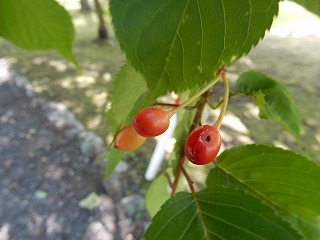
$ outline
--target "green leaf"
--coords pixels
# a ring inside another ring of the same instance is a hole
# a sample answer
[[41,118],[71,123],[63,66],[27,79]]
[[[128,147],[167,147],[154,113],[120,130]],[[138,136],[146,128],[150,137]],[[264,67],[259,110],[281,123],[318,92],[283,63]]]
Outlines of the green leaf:
[[93,192],[88,195],[88,196],[81,200],[80,199],[78,206],[84,209],[86,209],[91,210],[96,208],[99,207],[101,200],[100,202],[100,197],[94,192]]
[[[217,186],[215,185],[234,188],[239,189],[258,197],[266,203],[269,203],[269,206],[277,209],[286,220],[292,224],[295,228],[299,230],[304,237],[304,239],[313,240],[320,240],[320,224],[315,224],[308,222],[295,214],[290,213],[285,209],[281,206],[276,207],[274,202],[271,202],[262,195],[258,195],[262,193],[254,189],[249,188],[245,183],[241,183],[241,179],[237,179],[230,174],[219,168],[213,168],[210,172],[207,178],[207,186]],[[240,161],[242,159],[237,159]]]
[[320,16],[320,0],[290,0],[293,1],[302,6],[311,12],[316,14],[316,15]]
[[46,192],[42,190],[38,190],[34,193],[34,197],[37,199],[41,199],[39,200],[43,199],[46,199],[48,196],[47,192]]
[[110,7],[116,34],[122,48],[125,52],[127,57],[137,69],[143,73],[147,80],[149,89],[156,88],[155,97],[172,90],[177,92],[200,85],[211,80],[222,64],[226,64],[248,52],[264,37],[266,30],[270,28],[274,17],[278,12],[278,0],[244,0],[240,1],[228,0],[200,0],[196,1],[184,0],[173,1],[169,0],[111,0]]
[[65,57],[76,65],[77,63],[72,52],[72,45],[74,38],[74,30],[71,18],[66,10],[55,1],[53,0],[34,0],[30,1],[20,0],[0,0],[0,36],[10,41],[19,47],[28,50],[42,50],[55,49]]
[[269,202],[276,206],[283,211],[296,216],[315,225],[320,226],[320,184],[320,166],[306,158],[291,151],[273,147],[257,145],[250,145],[233,148],[222,153],[217,159],[217,166],[231,177],[235,179]]
[[270,78],[262,73],[253,71],[242,73],[239,77],[236,84],[236,91],[244,94],[253,96],[256,100],[256,102],[259,108],[259,117],[265,119],[272,119],[280,124],[290,133],[298,140],[300,136],[300,119],[297,107],[296,106],[292,97],[281,84]]
[[[129,121],[130,121],[131,113],[134,109],[137,100],[141,97],[144,92],[146,88],[146,84],[142,75],[137,72],[128,62],[120,69],[113,83],[111,91],[111,100],[112,104],[111,108],[107,113],[107,118],[110,125],[114,134]],[[105,171],[105,177],[108,178],[112,173],[118,164],[125,154],[125,153],[114,148],[112,146],[107,153],[105,157],[107,160]]]
[[126,124],[127,119],[133,109],[136,102],[146,90],[146,83],[142,75],[135,70],[129,63],[126,63],[120,70],[117,75],[113,82],[113,85],[111,91],[111,99],[112,105],[110,110],[108,113],[108,117],[109,123],[112,127],[115,133],[122,127]]
[[204,190],[194,195],[184,192],[177,193],[174,198],[167,201],[153,219],[151,224],[144,235],[144,240],[154,239],[161,240],[174,239],[187,240],[222,239],[254,240],[259,239],[268,239],[272,240],[279,239],[302,239],[299,235],[270,208],[264,205],[257,199],[238,190],[215,186]]
[[108,151],[105,155],[106,160],[107,159],[105,168],[104,173],[104,177],[107,178],[111,175],[123,157],[124,157],[125,153],[126,152],[124,152],[112,147]]
[[[159,211],[161,206],[170,198],[171,193],[171,189],[168,182],[168,179],[162,174],[153,180],[148,189],[146,193],[146,198],[145,196],[146,204],[146,208],[152,217]],[[182,181],[179,181],[176,192],[182,191],[183,189]]]
[[238,189],[249,193],[255,197],[257,197],[267,203],[270,207],[279,211],[283,218],[287,220],[295,228],[300,231],[300,232],[304,237],[304,239],[313,240],[320,240],[320,230],[319,226],[310,223],[302,219],[295,215],[290,214],[281,210],[281,209],[276,207],[262,196],[261,196],[245,185],[241,183],[241,182],[222,170],[223,169],[215,168],[210,171],[206,182],[208,187],[215,186],[220,186]]

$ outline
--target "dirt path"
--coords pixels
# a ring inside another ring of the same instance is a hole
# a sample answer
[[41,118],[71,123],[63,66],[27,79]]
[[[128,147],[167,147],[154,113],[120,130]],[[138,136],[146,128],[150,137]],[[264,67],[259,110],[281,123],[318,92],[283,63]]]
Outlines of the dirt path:
[[[71,127],[59,128],[53,122],[48,120],[49,113],[47,107],[48,103],[33,94],[26,86],[20,83],[18,77],[8,71],[3,60],[0,64],[0,177],[0,240],[69,239],[99,239],[103,240],[124,239],[139,239],[143,233],[145,221],[135,221],[134,216],[128,216],[126,208],[130,207],[130,199],[138,199],[135,194],[125,201],[120,200],[121,190],[120,178],[113,177],[113,186],[119,187],[116,194],[105,194],[101,183],[102,175],[102,167],[88,159],[81,150],[81,140],[75,131],[72,135]],[[99,194],[99,203],[95,209],[91,210],[80,208],[78,202],[94,191]],[[132,210],[130,214],[134,215],[136,209]]]

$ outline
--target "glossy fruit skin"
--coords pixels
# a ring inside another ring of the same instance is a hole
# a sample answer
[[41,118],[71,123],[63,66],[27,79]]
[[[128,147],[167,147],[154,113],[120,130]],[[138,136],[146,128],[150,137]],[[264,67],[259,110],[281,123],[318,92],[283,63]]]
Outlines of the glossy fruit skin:
[[132,123],[135,129],[138,134],[144,137],[148,137],[148,138],[157,136],[161,134],[167,130],[169,126],[170,120],[170,118],[166,110],[158,106],[152,106],[143,109],[138,112],[135,116]]
[[134,150],[140,146],[145,142],[146,138],[141,136],[138,134],[136,132],[132,124],[131,124],[122,128],[117,134],[115,138],[115,143],[114,147],[120,150],[125,151],[130,151]]
[[190,133],[187,138],[185,143],[184,150],[186,156],[191,163],[198,165],[204,165],[214,160],[218,153],[220,149],[221,145],[221,138],[220,134],[217,129],[209,125],[204,125],[197,128]]

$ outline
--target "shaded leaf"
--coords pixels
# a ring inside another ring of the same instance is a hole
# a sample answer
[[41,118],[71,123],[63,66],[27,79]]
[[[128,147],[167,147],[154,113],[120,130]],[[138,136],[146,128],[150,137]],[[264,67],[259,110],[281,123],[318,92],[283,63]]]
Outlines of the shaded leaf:
[[273,147],[257,145],[249,145],[240,147],[233,148],[222,153],[217,159],[217,166],[231,177],[235,179],[283,211],[319,226],[320,212],[320,166],[306,158],[291,151]]
[[10,41],[19,47],[28,50],[42,50],[55,49],[65,57],[77,65],[77,63],[72,52],[72,45],[74,38],[74,30],[71,18],[66,10],[55,1],[53,0],[34,0],[30,1],[20,0],[0,0],[0,36]]
[[296,106],[292,97],[286,89],[279,83],[265,75],[259,72],[250,71],[244,73],[240,75],[238,81],[237,79],[236,88],[237,92],[246,94],[254,97],[259,108],[259,117],[265,119],[272,119],[280,124],[290,133],[298,140],[300,136],[300,117]]
[[[168,180],[162,173],[161,175],[154,179],[147,190],[145,199],[146,201],[146,207],[149,213],[152,217],[159,211],[161,206],[170,198],[171,191],[171,187],[169,185]],[[179,181],[176,192],[180,192],[183,188],[182,181]]]
[[157,89],[153,92],[155,97],[172,90],[177,92],[200,85],[211,80],[218,69],[224,64],[228,64],[233,60],[250,51],[264,36],[266,30],[270,28],[274,17],[278,12],[278,0],[245,0],[241,1],[225,0],[201,0],[197,1],[183,0],[173,1],[169,0],[111,0],[110,5],[116,35],[127,57],[137,69],[143,73],[147,80],[149,89]]
[[144,239],[148,240],[151,239],[163,240],[171,239],[173,235],[175,239],[187,240],[204,239],[234,239],[245,240],[268,239],[272,240],[277,239],[302,239],[299,235],[270,208],[264,205],[257,199],[238,190],[215,186],[204,190],[194,195],[184,192],[177,193],[174,197],[166,202],[154,218],[151,224],[144,235]]
[[105,154],[105,158],[107,159],[104,173],[104,177],[107,178],[111,175],[123,157],[124,157],[125,153],[126,152],[124,152],[112,147],[113,148],[110,148],[108,152]]
[[294,214],[289,213],[285,210],[281,209],[281,207],[276,207],[273,202],[271,202],[263,196],[258,192],[241,183],[241,182],[221,169],[219,168],[215,168],[210,171],[206,181],[208,187],[213,186],[221,186],[233,188],[242,190],[254,196],[259,198],[265,202],[269,204],[270,207],[275,209],[280,212],[284,219],[291,223],[293,227],[300,231],[301,235],[303,235],[304,239],[313,240],[320,240],[320,228],[319,224],[313,224],[302,219]]

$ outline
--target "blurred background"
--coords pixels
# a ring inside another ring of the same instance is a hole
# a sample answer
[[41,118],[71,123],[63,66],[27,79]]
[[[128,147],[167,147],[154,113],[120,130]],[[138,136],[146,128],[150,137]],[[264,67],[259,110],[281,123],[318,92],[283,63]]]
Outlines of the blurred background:
[[[112,137],[106,118],[106,110],[110,105],[110,89],[115,75],[125,60],[113,32],[107,1],[99,0],[104,19],[98,17],[96,11],[97,1],[86,0],[62,0],[58,2],[66,8],[71,15],[76,29],[76,37],[73,49],[76,58],[81,68],[81,73],[69,62],[54,51],[36,52],[24,51],[0,38],[0,240],[19,239],[140,239],[150,219],[145,207],[144,197],[149,183],[143,178],[157,140],[150,140],[139,149],[127,155],[113,175],[107,180],[103,179],[103,161],[95,159],[107,149],[105,139]],[[320,117],[319,93],[320,87],[320,18],[291,1],[281,1],[279,14],[271,29],[261,43],[247,55],[227,68],[233,91],[238,75],[247,70],[258,70],[281,82],[293,96],[300,110],[302,134],[301,143],[297,142],[277,124],[271,121],[258,119],[258,110],[253,99],[243,96],[232,97],[221,130],[223,138],[223,148],[252,143],[269,144],[292,149],[320,163],[320,128],[318,124]],[[207,169],[191,167],[193,176],[200,188]]]

